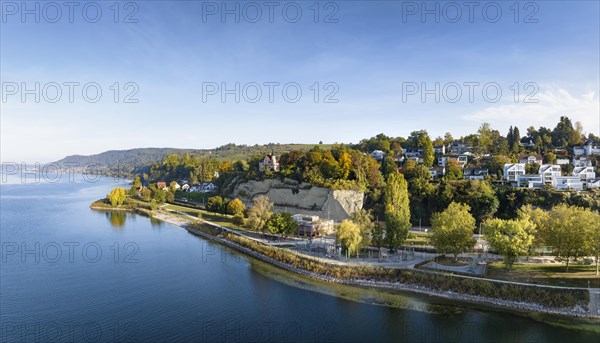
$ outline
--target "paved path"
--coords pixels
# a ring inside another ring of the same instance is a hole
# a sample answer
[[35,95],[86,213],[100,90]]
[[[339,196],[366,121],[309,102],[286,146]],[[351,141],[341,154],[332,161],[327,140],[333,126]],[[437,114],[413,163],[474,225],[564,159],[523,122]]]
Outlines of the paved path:
[[423,267],[433,269],[437,271],[451,271],[464,273],[476,275],[483,275],[485,272],[486,266],[482,264],[477,264],[474,266],[469,265],[461,266],[451,266],[443,265],[435,262],[431,262],[421,266]]

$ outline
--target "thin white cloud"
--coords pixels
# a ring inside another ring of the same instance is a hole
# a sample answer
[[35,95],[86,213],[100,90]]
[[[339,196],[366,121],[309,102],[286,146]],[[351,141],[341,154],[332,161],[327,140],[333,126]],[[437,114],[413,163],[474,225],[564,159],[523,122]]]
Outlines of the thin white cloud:
[[598,133],[600,129],[600,100],[596,92],[590,91],[577,96],[562,88],[551,87],[536,94],[532,99],[537,99],[538,103],[523,103],[524,96],[520,97],[519,102],[508,103],[488,107],[463,117],[465,120],[490,123],[494,126],[507,127],[511,125],[515,125],[523,129],[532,125],[536,127],[542,126],[554,128],[561,116],[567,116],[574,122],[580,121],[583,125],[586,132]]

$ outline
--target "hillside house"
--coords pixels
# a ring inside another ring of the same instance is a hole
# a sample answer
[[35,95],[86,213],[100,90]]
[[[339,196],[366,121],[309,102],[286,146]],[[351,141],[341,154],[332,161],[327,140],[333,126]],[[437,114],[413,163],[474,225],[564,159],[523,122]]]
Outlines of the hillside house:
[[526,173],[525,168],[525,164],[519,163],[512,163],[510,164],[505,164],[504,167],[503,172],[503,176],[504,180],[505,180],[512,183],[516,183],[519,175],[525,175]]
[[560,190],[574,190],[578,191],[583,189],[583,184],[578,176],[561,176],[559,177],[555,177],[552,181],[552,185],[555,189]]
[[523,187],[533,189],[537,189],[542,188],[544,184],[542,176],[537,174],[524,174],[522,175],[518,175],[517,180],[517,187]]
[[489,172],[488,168],[465,168],[463,171],[463,179],[468,180],[483,180],[487,177],[489,176]]
[[473,149],[471,145],[467,143],[458,141],[454,141],[456,142],[452,142],[449,146],[449,151],[454,154],[472,154]]
[[432,179],[438,179],[446,175],[446,168],[444,167],[435,166],[429,168],[430,176],[431,174]]
[[561,169],[560,165],[552,165],[546,164],[541,166],[540,167],[538,173],[538,174],[542,176],[543,183],[546,184],[550,184],[552,183],[552,179],[555,177],[561,176]]
[[583,146],[577,146],[573,148],[573,153],[575,156],[579,156],[586,155],[584,156],[600,155],[600,144],[597,142],[592,141],[594,140],[587,140]]
[[596,179],[592,180],[588,180],[586,186],[586,188],[591,189],[596,189],[600,188],[600,179]]
[[592,166],[592,162],[590,158],[583,156],[579,156],[581,157],[574,157],[573,159],[573,163],[572,163],[575,168],[582,167],[590,167]]
[[408,147],[404,149],[404,153],[406,157],[422,157],[423,155],[423,148],[417,147]]
[[583,183],[586,184],[588,180],[594,180],[596,177],[596,175],[593,167],[589,166],[591,167],[580,167],[574,168],[573,173],[572,171],[572,176],[578,176]]
[[381,150],[375,150],[371,152],[370,155],[372,157],[378,161],[380,161],[379,162],[383,160],[385,156],[385,153]]
[[538,165],[542,165],[543,161],[543,159],[541,155],[537,154],[525,154],[523,155],[519,155],[518,159],[520,164],[527,164],[532,165],[537,163]]
[[334,220],[323,220],[318,216],[313,216],[300,214],[296,214],[291,217],[298,223],[298,235],[314,237],[315,236],[327,234],[332,234],[334,231]]
[[215,185],[211,182],[203,182],[203,183],[190,186],[189,190],[190,192],[199,193],[208,193],[216,191],[217,187],[216,185]]
[[259,162],[259,170],[260,172],[264,172],[268,170],[271,170],[277,172],[280,170],[280,166],[278,161],[277,161],[276,157],[273,153],[266,156],[265,156],[263,160]]

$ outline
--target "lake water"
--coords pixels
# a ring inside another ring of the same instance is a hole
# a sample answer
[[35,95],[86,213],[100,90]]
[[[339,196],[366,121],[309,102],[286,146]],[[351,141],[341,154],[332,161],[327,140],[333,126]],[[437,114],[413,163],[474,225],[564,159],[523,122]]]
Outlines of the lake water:
[[64,178],[58,183],[21,183],[12,177],[0,186],[0,214],[2,253],[0,273],[0,320],[2,324],[0,341],[52,342],[142,341],[314,342],[598,342],[598,324],[540,315],[520,315],[488,308],[479,308],[411,294],[398,294],[323,283],[283,271],[207,242],[178,227],[131,214],[98,212],[89,209],[89,204],[109,192],[116,184],[111,178],[89,183],[77,174],[73,183]]

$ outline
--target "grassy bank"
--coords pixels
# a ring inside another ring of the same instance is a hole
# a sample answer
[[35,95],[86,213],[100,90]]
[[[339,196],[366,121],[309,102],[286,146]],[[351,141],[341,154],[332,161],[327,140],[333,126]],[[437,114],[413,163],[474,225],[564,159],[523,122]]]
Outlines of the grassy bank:
[[588,281],[591,288],[600,288],[600,277],[594,274],[596,273],[595,265],[569,265],[569,272],[566,272],[565,264],[553,264],[549,263],[537,264],[530,263],[514,264],[512,270],[509,272],[501,261],[488,265],[486,276],[491,279],[503,280],[536,284],[569,287],[588,287]]
[[459,294],[484,297],[522,303],[534,304],[551,309],[572,309],[577,306],[587,309],[589,302],[589,294],[587,290],[572,289],[546,288],[535,286],[510,284],[486,280],[453,276],[416,270],[403,270],[373,266],[351,266],[330,264],[292,251],[263,244],[238,235],[217,230],[206,224],[197,224],[195,228],[213,236],[218,235],[228,240],[274,260],[288,265],[296,269],[306,271],[329,278],[346,281],[369,281],[408,285],[425,288],[437,292],[451,292]]

